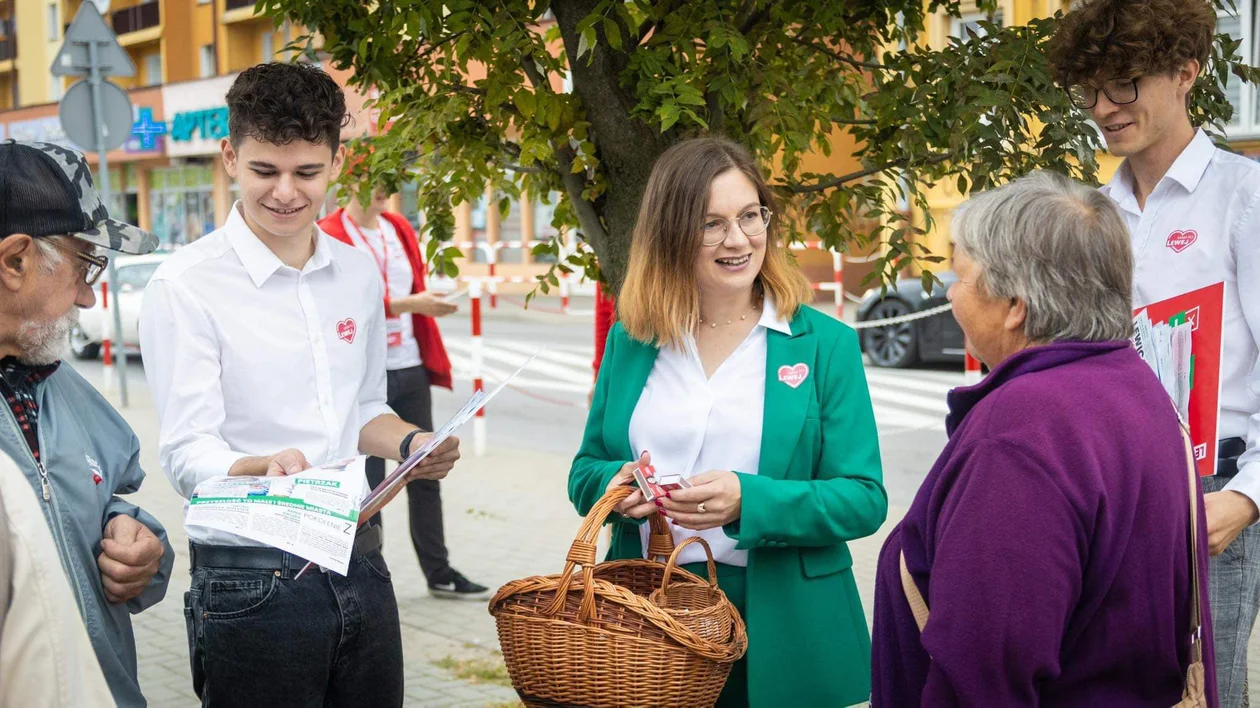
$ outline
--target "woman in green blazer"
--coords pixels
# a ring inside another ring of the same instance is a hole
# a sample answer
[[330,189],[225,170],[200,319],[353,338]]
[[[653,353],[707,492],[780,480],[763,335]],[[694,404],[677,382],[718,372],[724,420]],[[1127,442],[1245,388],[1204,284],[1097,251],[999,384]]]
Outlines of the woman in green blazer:
[[[856,335],[851,328],[806,306],[812,291],[772,227],[772,195],[747,151],[727,139],[705,138],[683,142],[667,151],[653,167],[636,226],[628,275],[619,300],[620,321],[610,333],[582,443],[569,475],[569,497],[583,515],[609,488],[632,482],[635,461],[645,454],[660,474],[682,474],[693,485],[653,504],[636,491],[620,505],[613,526],[609,559],[644,557],[647,515],[664,513],[677,542],[695,534],[707,539],[719,564],[719,584],[744,615],[750,636],[747,657],[734,667],[718,706],[840,706],[867,701],[870,689],[870,641],[845,542],[872,534],[884,521],[887,509],[875,424]],[[698,572],[703,551],[697,554],[682,559]]]

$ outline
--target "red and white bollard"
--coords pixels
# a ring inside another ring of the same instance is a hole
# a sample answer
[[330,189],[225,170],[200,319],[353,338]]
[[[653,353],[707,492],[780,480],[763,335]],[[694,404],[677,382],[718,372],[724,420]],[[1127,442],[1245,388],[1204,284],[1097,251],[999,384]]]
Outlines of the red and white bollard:
[[101,282],[101,288],[102,334],[101,349],[103,364],[103,381],[106,388],[112,390],[115,385],[115,373],[112,352],[111,329],[111,320],[109,316],[109,286],[107,282]]
[[[484,391],[483,373],[484,357],[482,335],[481,306],[482,282],[476,278],[469,282],[471,329],[471,365],[474,391]],[[486,436],[485,408],[481,407],[476,413],[473,422],[474,444],[474,454],[478,457],[485,456]]]
[[979,382],[982,377],[981,362],[971,354],[969,350],[965,354],[964,385],[971,385]]
[[835,298],[836,316],[838,320],[843,321],[844,317],[844,306],[845,294],[842,275],[843,265],[843,255],[838,251],[832,251],[833,265],[833,273],[835,288],[834,294]]
[[562,273],[560,277],[560,285],[559,287],[561,299],[561,313],[567,316],[570,312],[570,282],[568,273]]
[[488,280],[489,302],[490,309],[497,309],[497,283],[495,278],[497,274],[498,244],[487,244],[488,248],[486,250],[488,266],[488,274],[491,278]]

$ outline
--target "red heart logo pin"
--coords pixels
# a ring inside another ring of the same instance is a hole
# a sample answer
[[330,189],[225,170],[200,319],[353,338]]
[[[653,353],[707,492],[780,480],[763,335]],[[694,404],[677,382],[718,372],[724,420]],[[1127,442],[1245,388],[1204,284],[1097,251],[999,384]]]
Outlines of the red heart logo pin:
[[1166,245],[1176,253],[1180,253],[1188,248],[1197,241],[1197,232],[1193,230],[1179,230],[1171,233],[1166,241]]
[[797,388],[805,381],[809,374],[809,369],[807,365],[803,363],[799,363],[793,366],[782,365],[778,370],[778,377],[781,382],[794,389]]
[[337,334],[339,338],[348,343],[352,343],[355,337],[356,331],[356,324],[353,318],[348,318],[337,323]]

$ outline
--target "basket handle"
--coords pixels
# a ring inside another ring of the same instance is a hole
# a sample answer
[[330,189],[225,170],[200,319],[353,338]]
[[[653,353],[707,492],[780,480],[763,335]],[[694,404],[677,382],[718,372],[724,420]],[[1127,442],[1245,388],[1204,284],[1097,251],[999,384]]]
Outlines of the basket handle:
[[678,560],[684,548],[694,543],[699,543],[704,549],[707,561],[707,568],[710,587],[718,587],[716,564],[710,547],[705,539],[699,536],[692,536],[683,540],[674,550],[668,560],[663,576],[661,587],[661,604],[664,605],[666,601],[666,591],[670,584],[672,574],[677,570]]
[[[567,555],[565,569],[558,583],[555,597],[544,613],[554,617],[563,607],[565,597],[572,584],[573,576],[577,566],[582,566],[584,594],[579,611],[579,619],[595,619],[595,601],[593,569],[596,562],[596,541],[599,531],[615,507],[638,489],[629,485],[620,485],[607,491],[587,514]],[[650,552],[655,551],[662,557],[669,553],[672,548],[672,537],[659,514],[653,514],[650,518],[651,529]]]

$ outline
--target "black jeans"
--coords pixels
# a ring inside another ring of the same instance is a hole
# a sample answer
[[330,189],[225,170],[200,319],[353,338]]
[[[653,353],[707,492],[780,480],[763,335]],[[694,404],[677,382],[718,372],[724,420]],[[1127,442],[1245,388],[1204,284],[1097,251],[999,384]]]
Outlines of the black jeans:
[[[430,583],[440,581],[449,568],[449,554],[445,545],[442,507],[439,480],[415,480],[407,484],[410,534],[422,571]],[[387,371],[387,403],[401,419],[427,431],[433,431],[431,394],[428,374],[423,366]],[[382,458],[368,457],[365,476],[373,489],[385,478],[385,464]],[[370,523],[381,524],[380,514],[371,518]]]
[[301,566],[274,571],[204,567],[193,570],[190,590],[184,598],[194,688],[204,708],[291,708],[391,707],[403,704],[403,662],[398,611],[387,565],[379,551],[352,560],[346,577],[314,567],[295,580]]

